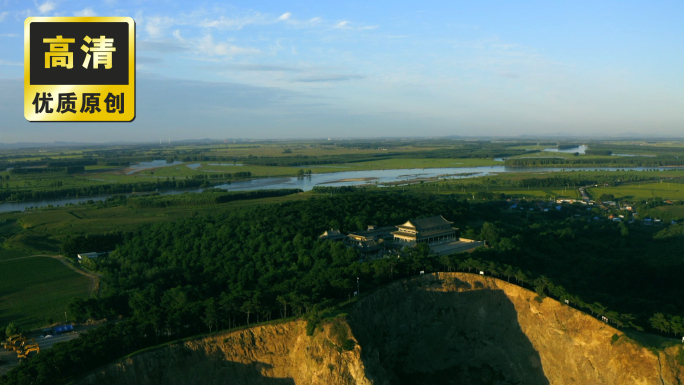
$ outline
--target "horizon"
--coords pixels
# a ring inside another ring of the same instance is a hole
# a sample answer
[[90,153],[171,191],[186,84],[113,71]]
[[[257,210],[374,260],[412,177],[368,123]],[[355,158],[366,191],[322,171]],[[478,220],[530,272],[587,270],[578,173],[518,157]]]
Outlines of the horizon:
[[534,140],[541,141],[556,141],[560,144],[565,141],[571,144],[585,145],[589,142],[618,141],[636,140],[634,141],[655,140],[659,142],[666,141],[677,141],[684,140],[684,135],[677,136],[637,134],[627,133],[613,136],[597,135],[592,136],[586,135],[577,136],[565,135],[529,135],[525,134],[508,136],[494,135],[489,136],[479,135],[414,136],[390,137],[392,136],[340,137],[329,138],[323,137],[262,138],[237,137],[233,138],[187,138],[174,140],[161,138],[146,140],[130,141],[118,140],[98,142],[76,141],[42,141],[0,142],[0,146],[4,146],[5,149],[12,149],[11,145],[20,145],[27,150],[31,146],[57,146],[74,147],[95,145],[96,146],[129,145],[133,146],[140,145],[160,145],[165,147],[177,145],[226,144],[231,144],[249,142],[265,143],[272,142],[304,142],[309,141],[318,142],[353,141],[393,141],[434,140],[446,139],[456,141],[472,141],[513,142]]
[[[109,0],[95,6],[80,0],[72,3],[48,0],[29,4],[10,0],[0,7],[0,90],[0,143],[78,142],[87,144],[120,142],[155,143],[159,137],[178,142],[200,138],[268,140],[366,139],[432,137],[530,137],[610,138],[641,137],[680,138],[684,121],[684,53],[679,49],[683,39],[679,25],[684,5],[676,3],[642,4],[635,2],[568,2],[560,4],[501,2],[417,6],[404,2],[321,4],[312,2],[284,5],[267,2],[201,3],[169,2],[162,6],[119,0]],[[136,21],[137,93],[136,120],[131,123],[28,123],[23,116],[23,21],[28,16],[130,16]]]

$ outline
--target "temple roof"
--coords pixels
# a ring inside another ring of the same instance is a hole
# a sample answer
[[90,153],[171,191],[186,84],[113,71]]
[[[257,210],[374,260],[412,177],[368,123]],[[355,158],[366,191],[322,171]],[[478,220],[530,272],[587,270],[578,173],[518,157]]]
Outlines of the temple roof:
[[404,224],[396,227],[403,228],[408,228],[415,229],[418,231],[423,231],[437,227],[449,225],[453,223],[445,219],[441,215],[435,216],[418,219],[410,220]]
[[454,234],[457,228],[450,227],[446,229],[440,229],[421,232],[417,234],[400,231],[393,232],[392,234],[411,238],[420,239],[435,237],[445,235]]
[[342,234],[339,230],[333,229],[326,231],[321,235],[320,234],[319,238],[324,239],[337,239],[346,238],[346,235]]

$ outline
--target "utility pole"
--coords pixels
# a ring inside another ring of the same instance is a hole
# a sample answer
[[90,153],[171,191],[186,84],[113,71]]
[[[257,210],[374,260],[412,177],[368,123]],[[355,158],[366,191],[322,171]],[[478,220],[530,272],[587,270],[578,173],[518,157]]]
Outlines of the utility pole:
[[359,277],[357,277],[357,295],[360,296],[360,290]]

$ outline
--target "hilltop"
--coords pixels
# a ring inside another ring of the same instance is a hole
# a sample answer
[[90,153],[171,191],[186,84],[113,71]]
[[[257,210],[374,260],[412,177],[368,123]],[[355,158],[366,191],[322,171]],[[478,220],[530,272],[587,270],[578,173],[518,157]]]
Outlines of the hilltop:
[[300,320],[264,325],[173,343],[139,353],[95,371],[77,383],[82,384],[224,384],[427,384],[431,383],[506,384],[568,384],[572,383],[613,384],[676,384],[684,380],[681,345],[658,350],[642,346],[623,333],[598,319],[550,298],[539,298],[536,293],[495,278],[465,273],[436,273],[396,282],[368,294],[349,307],[345,316],[324,320],[309,337],[306,320]]

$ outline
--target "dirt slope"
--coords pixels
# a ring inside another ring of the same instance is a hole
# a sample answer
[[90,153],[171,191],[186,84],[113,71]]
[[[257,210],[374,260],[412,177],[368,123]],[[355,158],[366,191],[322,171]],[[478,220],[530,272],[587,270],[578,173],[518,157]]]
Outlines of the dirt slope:
[[591,316],[548,298],[540,303],[533,292],[494,278],[462,273],[442,273],[394,283],[363,298],[348,312],[346,328],[357,345],[349,352],[340,348],[329,324],[312,337],[306,336],[304,321],[262,326],[171,345],[139,354],[103,368],[83,379],[80,384],[328,384],[680,384],[684,378],[680,361],[681,346],[675,346],[657,354],[634,343],[617,330]]

